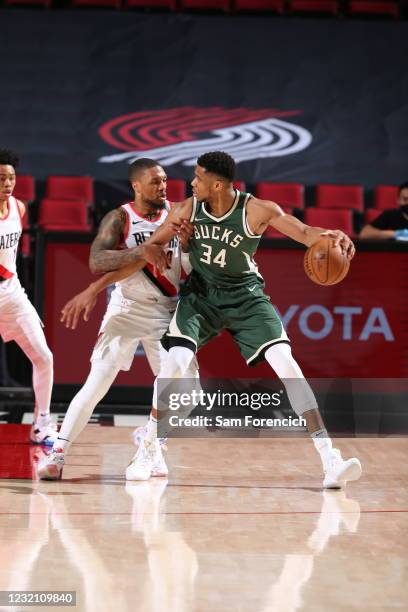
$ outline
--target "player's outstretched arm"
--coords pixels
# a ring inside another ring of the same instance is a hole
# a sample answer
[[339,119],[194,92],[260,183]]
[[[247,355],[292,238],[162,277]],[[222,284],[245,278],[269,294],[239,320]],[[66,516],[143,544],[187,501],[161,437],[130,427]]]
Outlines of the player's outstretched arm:
[[[60,320],[67,328],[76,329],[82,312],[83,314],[83,320],[88,322],[91,313],[96,304],[98,294],[109,286],[126,278],[144,267],[147,262],[144,258],[132,263],[128,264],[117,270],[106,273],[95,281],[90,284],[86,289],[72,297],[62,308]],[[193,232],[193,225],[187,221],[183,221],[180,225],[171,222],[170,227],[173,235],[177,233],[183,250],[188,251],[188,243]],[[149,253],[160,247],[154,243],[154,239],[155,233],[145,243],[145,253]]]
[[66,328],[76,329],[81,315],[83,312],[83,320],[88,321],[91,313],[96,304],[98,295],[101,292],[109,286],[129,276],[142,268],[146,265],[146,261],[142,260],[141,261],[125,266],[119,270],[107,273],[102,276],[92,283],[85,289],[71,298],[64,306],[61,311],[60,322],[65,324]]
[[156,245],[154,248],[153,245],[147,246],[148,242],[133,248],[125,249],[118,249],[120,241],[125,229],[126,219],[124,211],[119,208],[108,213],[103,219],[101,223],[97,234],[91,246],[89,264],[91,272],[95,274],[101,274],[122,268],[127,265],[146,261],[157,267],[160,271],[164,271],[167,266],[167,261],[164,251]]
[[341,249],[346,253],[350,260],[355,254],[355,248],[353,242],[345,233],[340,230],[330,230],[318,227],[313,227],[304,223],[292,215],[287,214],[275,203],[271,201],[261,200],[253,198],[248,204],[248,222],[252,230],[255,234],[262,233],[270,225],[288,237],[309,247],[325,236],[333,239],[334,245],[340,245]]

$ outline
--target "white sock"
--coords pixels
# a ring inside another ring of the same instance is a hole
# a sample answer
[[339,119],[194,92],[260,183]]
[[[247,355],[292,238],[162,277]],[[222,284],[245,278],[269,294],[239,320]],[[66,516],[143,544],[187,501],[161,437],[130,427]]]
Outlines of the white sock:
[[118,374],[119,368],[114,367],[111,363],[105,363],[101,360],[95,360],[91,362],[91,370],[86,382],[70,403],[57,439],[54,443],[53,449],[62,449],[66,453],[71,444],[78,436],[82,431],[88,422],[96,405],[100,402],[107,392]]
[[324,468],[328,465],[331,457],[332,446],[332,442],[325,428],[317,431],[311,434],[312,440],[316,449],[319,454]]
[[146,434],[145,439],[151,442],[155,441],[157,438],[157,419],[151,415],[146,426]]

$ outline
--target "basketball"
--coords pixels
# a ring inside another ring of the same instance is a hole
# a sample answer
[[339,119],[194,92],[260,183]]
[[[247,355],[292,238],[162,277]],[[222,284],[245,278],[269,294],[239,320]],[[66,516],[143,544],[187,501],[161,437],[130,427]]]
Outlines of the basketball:
[[304,268],[307,275],[312,281],[318,284],[326,286],[336,284],[343,280],[349,271],[350,261],[342,251],[340,246],[334,246],[334,240],[329,238],[323,238],[307,249],[304,258]]

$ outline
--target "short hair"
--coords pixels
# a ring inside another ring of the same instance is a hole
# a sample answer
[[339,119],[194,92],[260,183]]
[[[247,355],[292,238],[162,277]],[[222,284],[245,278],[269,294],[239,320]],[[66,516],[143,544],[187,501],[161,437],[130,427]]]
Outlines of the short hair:
[[152,168],[161,165],[153,159],[145,158],[141,158],[136,160],[130,165],[129,172],[129,178],[130,182],[137,179],[141,173],[150,168]]
[[236,167],[234,159],[229,154],[219,151],[214,152],[209,152],[202,155],[197,159],[197,164],[202,167],[208,172],[215,174],[231,182],[234,180]]
[[400,195],[401,191],[404,189],[408,189],[408,182],[403,182],[405,183],[400,184],[398,188],[398,195]]
[[0,149],[0,165],[10,165],[15,169],[16,169],[19,163],[19,158],[17,154],[13,151],[9,149]]

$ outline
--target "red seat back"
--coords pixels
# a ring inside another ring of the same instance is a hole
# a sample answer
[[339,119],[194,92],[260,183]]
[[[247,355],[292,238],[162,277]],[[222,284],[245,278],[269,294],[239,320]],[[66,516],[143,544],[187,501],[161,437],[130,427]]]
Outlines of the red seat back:
[[30,175],[17,175],[15,188],[13,194],[17,199],[21,200],[25,203],[32,202],[35,198],[35,184],[34,177]]
[[338,229],[343,231],[349,235],[354,235],[352,211],[348,210],[334,209],[336,210],[313,208],[306,208],[304,212],[304,222],[308,225],[320,227],[327,229]]
[[399,203],[397,201],[398,197],[398,186],[378,185],[374,191],[374,208],[383,210],[397,208]]
[[316,189],[316,208],[326,208],[335,209],[333,208],[350,209],[363,211],[364,206],[363,187],[359,185],[337,185],[326,184],[322,185],[318,185]]
[[262,199],[271,200],[284,207],[287,206],[302,209],[304,208],[304,185],[297,183],[283,183],[261,182],[256,185],[255,193],[257,197]]
[[46,229],[63,229],[81,231],[88,231],[91,229],[87,219],[87,209],[82,202],[75,200],[59,200],[47,198],[41,201],[38,225]]
[[46,185],[46,198],[57,199],[80,200],[88,204],[92,203],[94,199],[93,180],[90,176],[51,176],[47,178]]
[[184,200],[186,196],[186,182],[181,179],[168,179],[167,184],[167,199],[171,202],[180,202]]

